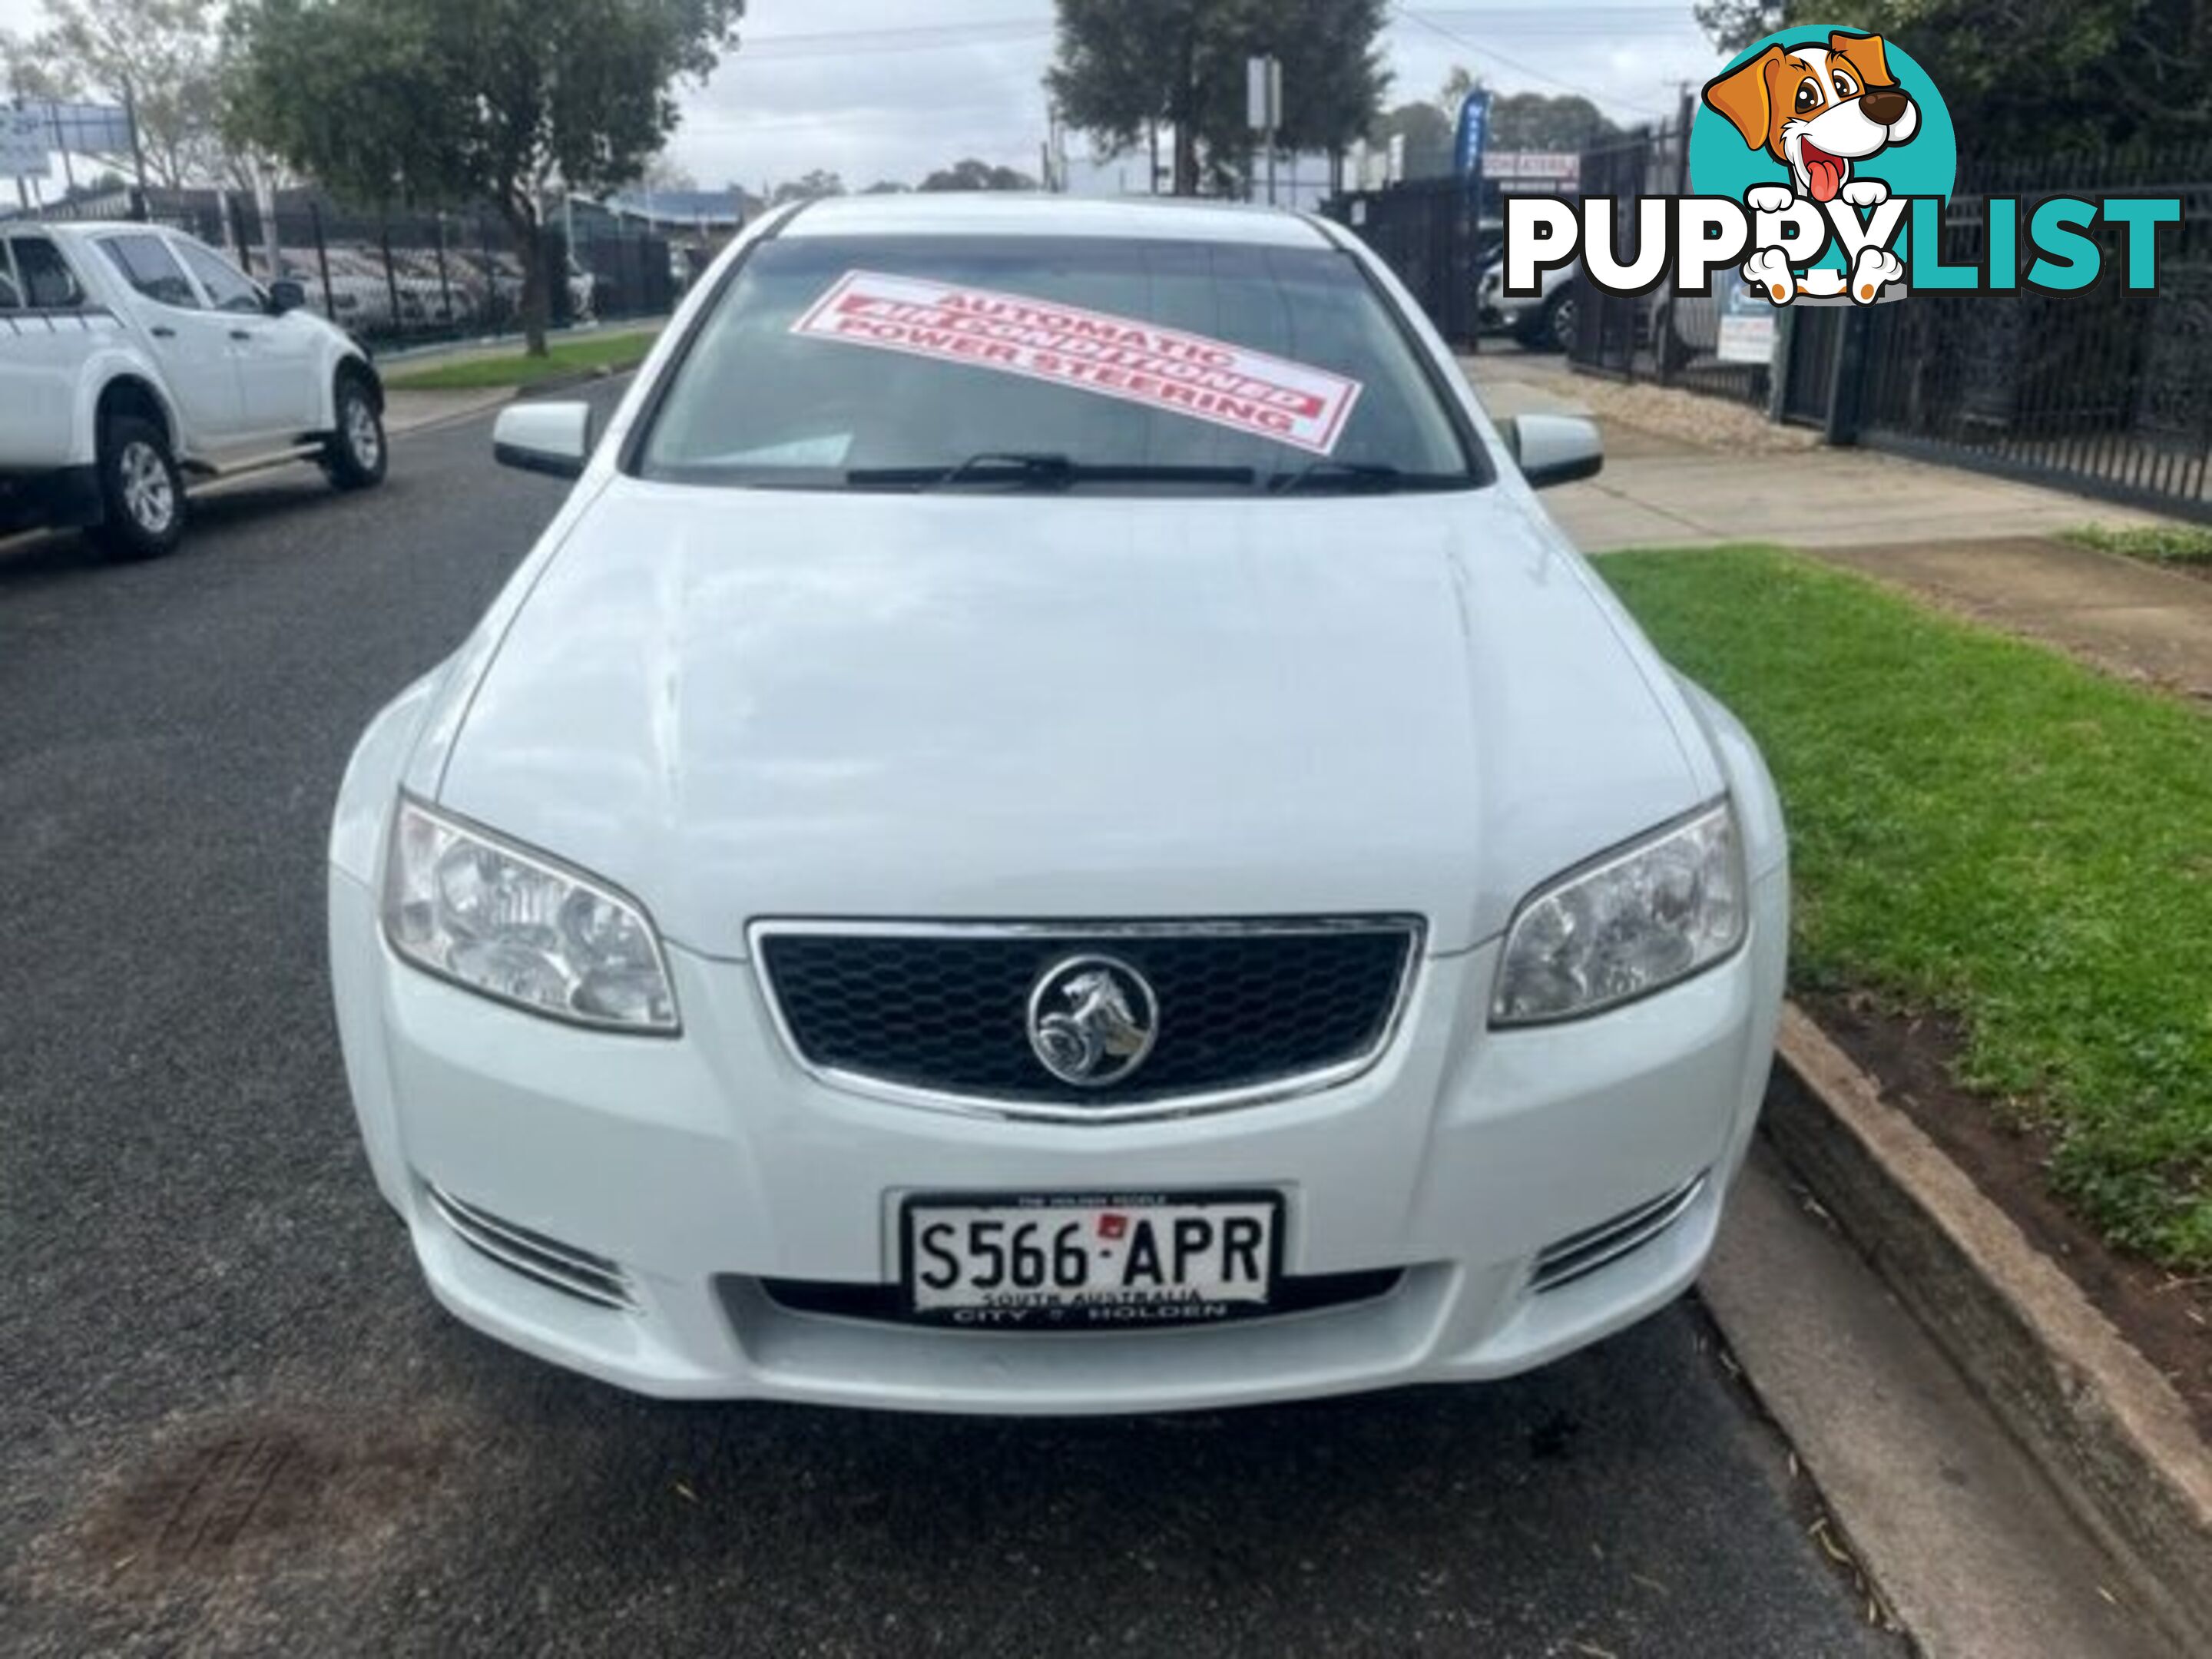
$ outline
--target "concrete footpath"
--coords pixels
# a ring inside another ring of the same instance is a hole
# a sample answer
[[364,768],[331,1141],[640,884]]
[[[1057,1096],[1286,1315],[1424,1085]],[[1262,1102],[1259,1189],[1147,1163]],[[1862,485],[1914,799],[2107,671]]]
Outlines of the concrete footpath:
[[1860,448],[1826,448],[1809,429],[1777,426],[1751,410],[1721,398],[1571,374],[1558,358],[1498,350],[1461,361],[1493,416],[1553,412],[1589,415],[1605,432],[1607,463],[1598,477],[1547,492],[1547,507],[1587,552],[1756,541],[1784,545],[1910,590],[1936,605],[1994,627],[2057,646],[2103,670],[2212,700],[2212,581],[2055,539],[2061,531],[2091,524],[2117,528],[2166,522],[2152,514],[2080,495]]
[[2080,1659],[2157,1659],[2173,1649],[2124,1588],[2125,1578],[1965,1377],[1763,1143],[1740,1178],[1699,1290],[1756,1395],[1815,1484],[1824,1506],[1814,1534],[1870,1577],[1886,1611],[1929,1659],[2016,1659],[2036,1654]]
[[[2203,1650],[2202,1577],[2206,1461],[2179,1401],[2056,1267],[2021,1238],[2008,1254],[1990,1243],[2014,1230],[1942,1155],[1857,1167],[1837,1150],[1861,1131],[1830,1091],[1794,1097],[1778,1079],[1761,1146],[1741,1183],[1700,1291],[1756,1393],[1790,1441],[1884,1605],[1930,1659],[2006,1659],[2033,1652],[2118,1658]],[[1724,399],[1570,374],[1558,358],[1489,352],[1462,362],[1493,415],[1583,413],[1603,429],[1607,465],[1596,479],[1547,492],[1547,506],[1587,551],[1769,542],[1881,580],[1974,622],[2057,647],[2100,669],[2212,700],[2212,581],[2057,539],[2075,526],[2160,524],[2154,516],[2057,491],[1859,449],[1834,449]]]

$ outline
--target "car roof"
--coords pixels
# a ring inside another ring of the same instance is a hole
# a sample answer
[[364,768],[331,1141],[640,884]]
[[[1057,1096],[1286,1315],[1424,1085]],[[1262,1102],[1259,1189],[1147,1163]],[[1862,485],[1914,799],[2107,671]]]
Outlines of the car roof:
[[1313,247],[1331,246],[1329,238],[1311,218],[1286,210],[1203,199],[1137,198],[1088,198],[1012,192],[892,192],[887,194],[817,198],[783,222],[777,235],[795,238],[861,234],[891,234],[1085,236]]
[[171,228],[155,223],[128,220],[54,221],[25,219],[0,222],[0,234],[58,234],[64,236],[93,235],[113,233],[155,234]]

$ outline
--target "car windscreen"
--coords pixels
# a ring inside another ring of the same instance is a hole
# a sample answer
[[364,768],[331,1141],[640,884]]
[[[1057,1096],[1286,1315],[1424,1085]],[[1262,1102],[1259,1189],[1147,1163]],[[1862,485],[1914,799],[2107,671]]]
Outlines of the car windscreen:
[[1295,489],[1470,489],[1491,480],[1480,452],[1396,315],[1352,256],[1336,248],[1085,237],[791,235],[750,248],[696,327],[631,455],[633,470],[651,479],[742,486],[827,489],[1006,486],[1225,493]]

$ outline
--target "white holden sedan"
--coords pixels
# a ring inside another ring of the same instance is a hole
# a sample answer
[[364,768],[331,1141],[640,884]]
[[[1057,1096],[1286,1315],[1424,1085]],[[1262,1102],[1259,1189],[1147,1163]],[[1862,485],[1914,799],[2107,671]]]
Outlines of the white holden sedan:
[[1199,205],[925,196],[824,201],[766,217],[701,281],[602,433],[583,404],[519,404],[499,422],[501,459],[576,478],[566,505],[462,648],[376,717],[344,778],[330,849],[331,958],[349,1079],[371,1164],[436,1297],[459,1318],[538,1356],[641,1392],[967,1412],[1081,1413],[1212,1407],[1516,1372],[1661,1309],[1697,1275],[1759,1108],[1780,1002],[1786,934],[1785,845],[1774,789],[1740,725],[1663,663],[1531,493],[1598,466],[1596,434],[1578,421],[1491,422],[1403,289],[1351,234],[1311,217]]

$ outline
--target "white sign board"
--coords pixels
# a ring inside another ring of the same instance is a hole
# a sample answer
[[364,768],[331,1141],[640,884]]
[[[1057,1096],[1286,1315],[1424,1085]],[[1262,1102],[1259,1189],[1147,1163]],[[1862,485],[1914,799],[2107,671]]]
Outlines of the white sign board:
[[1732,271],[1720,274],[1716,300],[1718,313],[1716,356],[1720,362],[1749,363],[1772,363],[1778,337],[1776,307],[1745,287]]
[[130,118],[124,108],[115,106],[66,102],[43,106],[50,118],[48,131],[56,148],[79,155],[95,156],[120,156],[131,155],[133,144]]
[[51,117],[44,106],[24,109],[0,108],[0,177],[47,177],[50,168]]
[[1280,61],[1270,56],[1248,58],[1248,125],[1255,131],[1272,132],[1281,125],[1282,83]]
[[1486,152],[1483,157],[1482,174],[1486,179],[1505,180],[1525,179],[1571,185],[1579,182],[1579,152]]

